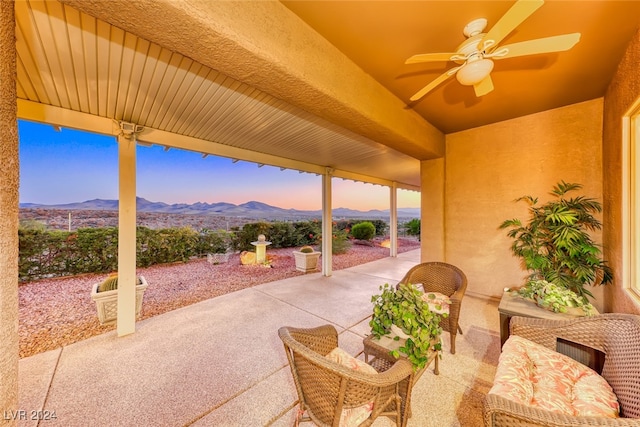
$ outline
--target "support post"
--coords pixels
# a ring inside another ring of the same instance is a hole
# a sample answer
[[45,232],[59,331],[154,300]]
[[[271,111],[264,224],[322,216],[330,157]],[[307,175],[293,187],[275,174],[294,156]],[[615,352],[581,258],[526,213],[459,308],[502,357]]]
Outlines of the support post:
[[325,172],[322,176],[322,261],[322,274],[325,276],[332,276],[332,241],[333,235],[332,212],[332,180],[333,168],[326,168]]
[[[0,413],[7,414],[18,410],[18,376],[19,354],[18,319],[18,246],[19,200],[19,158],[17,124],[16,85],[16,57],[14,1],[0,1],[0,183],[0,243]],[[15,426],[18,419],[9,419],[5,416],[0,425]]]
[[397,194],[397,183],[394,181],[390,187],[390,257],[397,257],[398,253],[398,231]]
[[135,332],[136,310],[136,183],[136,138],[135,133],[131,134],[124,133],[118,136],[119,172],[119,222],[118,245],[118,281],[117,332],[118,336],[124,336]]

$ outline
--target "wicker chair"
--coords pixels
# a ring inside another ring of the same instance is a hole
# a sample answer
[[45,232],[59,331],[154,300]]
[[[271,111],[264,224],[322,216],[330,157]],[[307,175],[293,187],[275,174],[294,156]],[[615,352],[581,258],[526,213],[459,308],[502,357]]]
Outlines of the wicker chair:
[[449,316],[445,318],[443,317],[441,323],[443,330],[450,333],[451,353],[455,355],[455,341],[458,330],[462,335],[462,331],[459,325],[459,320],[461,305],[467,286],[467,279],[465,275],[458,267],[442,262],[425,262],[415,266],[408,271],[400,283],[411,284],[415,285],[422,284],[425,292],[438,292],[446,295],[450,297],[451,301]]
[[283,342],[299,398],[300,407],[295,423],[310,421],[321,427],[338,426],[342,411],[373,402],[373,412],[360,426],[370,426],[378,416],[387,416],[394,420],[397,426],[406,425],[406,418],[401,409],[401,387],[407,384],[412,372],[411,363],[405,360],[398,360],[390,369],[378,374],[369,374],[353,370],[324,357],[339,344],[336,329],[329,324],[315,328],[307,329],[284,327],[279,329],[278,334]]
[[[557,350],[597,370],[593,355],[604,354],[601,374],[612,387],[619,401],[621,418],[613,419],[607,418],[568,416],[519,404],[497,395],[487,394],[484,404],[484,426],[640,426],[640,316],[627,314],[603,314],[592,317],[585,317],[572,320],[549,320],[518,317],[512,317],[510,326],[511,334],[519,335],[553,350]],[[561,344],[565,344],[564,348],[569,350],[560,350]],[[576,343],[567,347],[566,343]]]

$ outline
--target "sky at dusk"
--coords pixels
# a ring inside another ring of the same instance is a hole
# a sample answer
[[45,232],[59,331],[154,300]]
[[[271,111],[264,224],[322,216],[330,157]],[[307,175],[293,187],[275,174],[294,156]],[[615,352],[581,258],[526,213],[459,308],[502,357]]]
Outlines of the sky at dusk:
[[[203,157],[198,153],[175,149],[166,150],[159,146],[137,146],[137,195],[150,201],[167,203],[224,202],[240,204],[250,201],[257,201],[287,209],[312,210],[321,209],[321,176],[268,166],[259,167],[254,163],[240,161],[235,163],[230,159],[214,156]],[[20,203],[61,204],[96,199],[118,199],[118,162],[117,143],[115,137],[93,134],[64,128],[57,132],[52,126],[25,121],[18,121],[20,148]],[[390,191],[388,187],[361,183],[334,178],[332,182],[333,197],[332,201],[333,209],[342,207],[360,210],[389,209]],[[419,208],[421,195],[414,191],[398,190],[398,208]]]

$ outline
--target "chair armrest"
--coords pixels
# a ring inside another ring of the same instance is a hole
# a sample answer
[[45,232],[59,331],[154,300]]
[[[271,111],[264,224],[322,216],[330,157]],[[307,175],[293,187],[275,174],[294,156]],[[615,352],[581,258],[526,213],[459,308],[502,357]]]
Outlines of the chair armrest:
[[519,425],[528,426],[556,426],[560,427],[569,426],[612,426],[616,427],[621,426],[640,426],[640,420],[636,419],[622,418],[586,417],[570,416],[535,408],[515,402],[494,394],[487,394],[484,403],[483,413],[485,427],[496,426],[509,426],[511,427]]
[[464,297],[465,289],[462,289],[462,288],[457,290],[450,296],[449,297],[453,304],[454,301],[455,302],[460,303]]
[[383,387],[395,384],[410,376],[413,372],[412,364],[407,360],[403,359],[399,359],[390,368],[383,372],[376,374],[367,374],[367,381],[377,386]]

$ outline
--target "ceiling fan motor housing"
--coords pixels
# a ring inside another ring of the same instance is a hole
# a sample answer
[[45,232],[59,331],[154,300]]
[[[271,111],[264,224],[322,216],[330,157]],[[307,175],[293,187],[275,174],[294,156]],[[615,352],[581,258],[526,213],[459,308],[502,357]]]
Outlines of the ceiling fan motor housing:
[[487,19],[483,18],[479,18],[472,21],[465,26],[463,30],[463,34],[467,37],[472,37],[477,35],[483,32],[487,25]]

